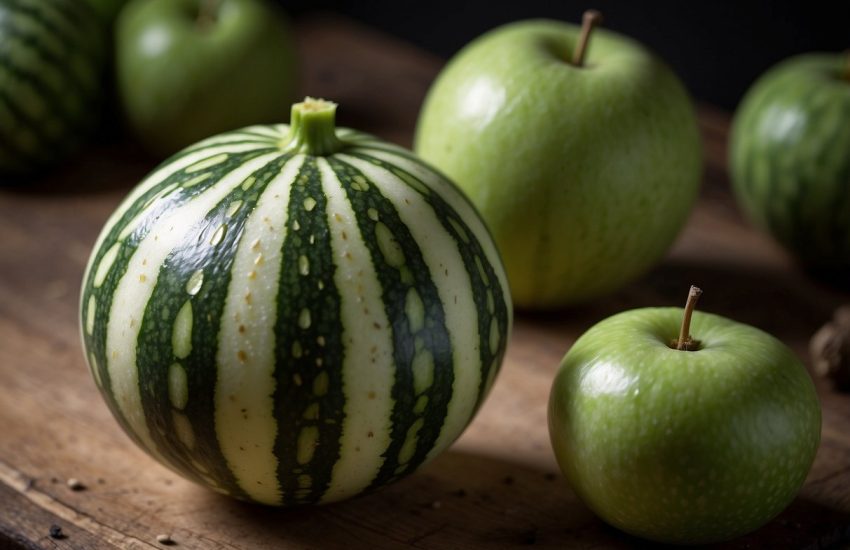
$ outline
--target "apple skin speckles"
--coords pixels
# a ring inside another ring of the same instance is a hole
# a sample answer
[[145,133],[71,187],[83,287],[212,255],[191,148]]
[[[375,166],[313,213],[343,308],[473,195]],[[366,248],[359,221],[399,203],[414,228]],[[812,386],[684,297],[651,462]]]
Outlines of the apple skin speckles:
[[677,337],[683,312],[681,308],[649,308],[625,312],[604,320],[587,331],[566,354],[552,389],[549,404],[549,431],[558,462],[574,490],[592,510],[610,524],[633,535],[665,543],[701,544],[726,540],[757,529],[781,511],[793,500],[811,466],[820,440],[821,412],[812,381],[799,360],[784,344],[760,330],[715,315],[695,312],[690,333],[702,343],[699,351],[678,351],[668,345]]

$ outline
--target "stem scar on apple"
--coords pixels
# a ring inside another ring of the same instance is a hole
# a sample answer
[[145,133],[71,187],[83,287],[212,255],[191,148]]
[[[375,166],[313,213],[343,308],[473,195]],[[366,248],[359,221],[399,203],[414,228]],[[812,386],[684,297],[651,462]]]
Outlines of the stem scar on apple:
[[587,47],[589,43],[590,36],[594,27],[602,23],[603,19],[602,15],[598,10],[589,9],[583,13],[581,33],[571,63],[577,67],[583,67]]
[[692,315],[698,300],[702,293],[701,289],[692,285],[690,288],[683,316],[679,337],[672,342],[669,347],[682,351],[698,351],[700,348],[700,341],[693,339],[690,333],[690,325]]

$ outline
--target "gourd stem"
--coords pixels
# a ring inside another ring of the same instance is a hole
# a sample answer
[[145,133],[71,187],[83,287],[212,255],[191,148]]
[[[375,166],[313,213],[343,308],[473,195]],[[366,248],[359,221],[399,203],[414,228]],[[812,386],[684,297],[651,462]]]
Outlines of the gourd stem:
[[585,55],[593,29],[596,25],[601,24],[603,19],[602,15],[599,11],[590,9],[585,11],[583,15],[581,33],[573,57],[572,64],[578,67],[583,67]]
[[676,345],[676,350],[690,350],[693,341],[690,335],[690,328],[691,318],[697,302],[703,291],[699,288],[692,285],[690,288],[685,308],[679,336]]
[[336,135],[335,115],[337,104],[329,101],[307,97],[303,102],[294,104],[291,111],[290,132],[283,145],[285,151],[317,156],[327,156],[336,153],[343,147],[343,143]]

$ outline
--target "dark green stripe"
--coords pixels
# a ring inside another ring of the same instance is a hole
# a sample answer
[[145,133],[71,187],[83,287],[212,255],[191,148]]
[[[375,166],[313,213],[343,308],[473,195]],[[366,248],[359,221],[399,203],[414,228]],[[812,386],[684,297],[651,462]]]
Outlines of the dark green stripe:
[[59,25],[63,26],[65,31],[78,38],[91,39],[91,33],[103,30],[97,16],[87,1],[71,0],[23,0],[4,0],[4,3],[16,10],[35,17],[46,26],[52,25],[52,30],[58,33]]
[[8,109],[12,116],[18,120],[20,125],[30,130],[38,142],[35,152],[31,151],[25,151],[21,142],[15,139],[15,135],[19,136],[20,129],[10,135],[9,129],[5,128],[0,129],[0,133],[4,138],[6,142],[13,144],[16,149],[26,153],[27,157],[33,160],[33,165],[40,165],[49,164],[50,160],[44,153],[50,150],[45,146],[50,143],[48,137],[44,135],[39,126],[24,112],[20,108],[5,92],[6,91],[0,88],[0,100]]
[[[426,183],[411,173],[391,163],[372,156],[365,152],[350,152],[351,155],[373,164],[391,173],[403,184],[410,180],[415,180],[419,186],[408,186],[418,193],[430,205],[443,227],[452,237],[462,258],[465,269],[471,280],[472,295],[477,311],[479,340],[478,345],[481,363],[481,378],[475,410],[484,402],[486,385],[491,369],[499,368],[506,349],[508,337],[508,309],[505,295],[495,269],[488,259],[486,254],[471,228],[443,197],[434,192],[422,193],[421,187],[429,187]],[[499,328],[499,344],[495,354],[490,351],[490,324],[495,317]],[[383,152],[396,155],[430,170],[430,168],[412,155],[397,152],[382,148],[376,148]],[[493,314],[489,310],[487,294],[488,290],[493,294]],[[486,279],[482,276],[475,259],[478,258],[483,268]],[[467,239],[463,238],[454,226],[459,226],[464,232]],[[459,189],[458,197],[465,197]]]
[[23,149],[19,141],[14,139],[14,137],[9,135],[9,131],[13,128],[16,130],[15,135],[20,135],[20,129],[15,127],[20,123],[20,115],[14,105],[10,104],[2,90],[0,90],[0,103],[6,106],[11,116],[15,118],[18,122],[11,127],[6,127],[0,131],[0,145],[14,160],[14,165],[3,163],[3,169],[11,171],[27,172],[35,169],[47,163],[47,159],[32,152]]
[[[95,356],[102,385],[102,392],[109,407],[124,429],[143,448],[140,441],[127,424],[111,390],[111,382],[107,368],[106,341],[106,331],[115,291],[120,281],[125,275],[130,261],[138,246],[158,219],[168,211],[181,206],[207,190],[225,175],[256,156],[254,151],[232,154],[228,160],[205,171],[188,174],[181,170],[169,175],[162,182],[143,193],[109,231],[95,255],[84,289],[81,302],[84,323],[90,296],[94,295],[97,301],[93,334],[84,333],[86,348]],[[111,269],[98,289],[93,288],[94,278],[103,256],[117,240],[122,231],[142,211],[144,215],[135,230],[125,238]],[[179,187],[155,204],[147,206],[147,202],[161,190],[173,183],[185,182],[203,173],[212,173],[211,177],[204,182],[188,188]]]
[[[283,244],[277,303],[275,358],[276,363],[275,376],[277,384],[273,398],[279,426],[274,450],[278,460],[278,476],[284,504],[318,502],[327,489],[334,465],[340,457],[340,443],[345,401],[342,376],[344,357],[343,328],[340,315],[341,298],[334,280],[335,270],[326,199],[315,157],[308,157],[290,191],[287,216],[287,235]],[[319,431],[312,459],[304,465],[298,463],[298,435],[305,429]],[[322,395],[313,392],[317,379],[327,377],[327,391]],[[309,310],[311,319],[309,327],[299,326],[299,316],[304,309]],[[301,272],[300,256],[307,258],[309,265],[307,274]],[[310,212],[305,209],[304,202],[309,198],[316,201]],[[318,417],[306,413],[310,407],[318,407]]]
[[2,134],[0,134],[0,185],[8,183],[7,178],[13,175],[19,175],[26,170],[26,165],[21,162],[17,154],[12,151],[10,146],[6,143]]
[[[246,141],[207,144],[202,144],[195,146],[191,146],[179,151],[165,160],[159,165],[160,167],[172,164],[182,158],[196,153],[202,150],[208,149],[227,148],[233,145],[244,144],[252,144],[257,146],[246,151],[253,154],[263,154],[275,152],[280,150],[279,146],[272,141],[265,142],[259,141],[246,140]],[[242,154],[240,153],[229,153],[232,154]],[[209,156],[215,156],[214,153]]]
[[44,28],[49,34],[61,42],[65,48],[71,48],[80,47],[78,36],[76,36],[72,28],[70,34],[66,32],[69,28],[62,29],[57,25],[55,20],[51,20],[49,16],[45,17],[44,6],[44,2],[40,3],[36,6],[29,2],[22,3],[17,0],[4,0],[5,6],[0,7],[0,9],[4,9],[11,13],[18,13],[28,16],[33,21]]
[[[384,461],[369,490],[384,485],[414,470],[425,458],[434,445],[442,428],[453,392],[454,373],[452,349],[445,321],[445,314],[435,285],[418,245],[400,218],[393,204],[371,184],[365,191],[353,187],[355,177],[370,179],[352,166],[330,156],[328,162],[337,176],[356,215],[359,230],[370,254],[382,292],[386,315],[391,327],[393,342],[393,356],[396,374],[391,393],[394,403],[391,415],[391,442],[383,455]],[[431,352],[434,364],[433,383],[418,396],[414,390],[413,361],[417,351]],[[387,262],[380,250],[375,232],[378,223],[383,223],[390,231],[401,248],[405,262],[400,270]],[[425,327],[413,334],[405,311],[406,295],[411,287],[418,292],[425,309]],[[424,421],[417,437],[415,450],[411,459],[405,463],[399,463],[399,454],[411,426],[420,418]],[[429,399],[422,415],[415,415],[414,409],[417,398],[424,395]],[[370,207],[378,212],[378,222],[372,220],[366,214]]]
[[[736,193],[751,216],[780,242],[799,256],[804,262],[815,266],[833,263],[850,265],[850,231],[847,227],[850,206],[824,209],[823,203],[843,204],[848,200],[850,163],[839,142],[850,146],[846,127],[836,124],[830,135],[824,135],[821,120],[833,120],[840,115],[828,101],[822,101],[819,96],[830,92],[811,82],[788,82],[785,87],[776,85],[756,89],[746,100],[744,110],[736,121],[732,154],[732,170]],[[792,105],[820,105],[818,112],[806,111],[803,125],[785,135],[765,134],[762,126],[768,114],[776,115],[776,107],[790,113]],[[763,175],[756,174],[756,165],[765,168]]]
[[[807,222],[817,227],[818,245],[818,258],[833,259],[829,267],[850,268],[850,126],[840,123],[835,125],[832,134],[821,136],[821,154],[815,167],[809,167],[805,184],[809,198],[827,200],[831,206],[825,210],[819,207],[813,214],[815,217]],[[850,101],[846,101],[842,104],[827,101],[821,102],[821,110],[813,116],[813,131],[817,133],[817,119],[845,121],[850,117]],[[828,90],[822,89],[821,93],[827,94]]]
[[[91,126],[93,119],[88,111],[94,107],[94,90],[84,93],[70,94],[63,90],[54,90],[44,81],[38,72],[34,72],[19,66],[0,50],[0,81],[4,81],[10,77],[19,82],[27,84],[43,101],[46,111],[44,116],[54,117],[62,123],[63,130],[52,136],[45,132],[45,120],[36,119],[25,113],[16,103],[17,98],[1,90],[7,103],[15,108],[18,115],[33,132],[37,134],[42,142],[42,149],[51,151],[51,158],[60,158],[71,145],[74,137],[83,133]],[[77,100],[77,104],[68,103]]]
[[[217,373],[218,336],[231,279],[231,269],[245,224],[265,187],[276,177],[290,156],[281,156],[255,172],[256,184],[246,192],[238,185],[198,223],[187,232],[180,245],[171,252],[160,268],[156,286],[146,307],[139,335],[137,353],[141,399],[147,425],[158,451],[187,476],[200,480],[201,471],[192,463],[192,459],[201,464],[231,495],[241,498],[249,498],[238,484],[218,446],[215,422]],[[195,447],[190,451],[177,437],[169,394],[169,366],[179,362],[187,374],[189,400],[183,410],[195,435]],[[191,301],[193,313],[192,350],[186,358],[177,358],[172,347],[172,332],[178,312],[187,301]],[[204,282],[199,293],[192,298],[186,291],[186,285],[193,273],[200,268],[204,274]],[[210,238],[221,225],[227,226],[222,241],[216,245],[211,245]],[[229,207],[236,199],[244,202],[233,218],[226,215]]]
[[[85,86],[69,68],[67,64],[68,60],[62,56],[48,50],[44,47],[42,38],[25,32],[8,25],[3,31],[5,40],[13,40],[33,51],[45,65],[51,66],[63,76],[63,81],[70,84],[83,97],[92,97],[97,90],[94,88]],[[30,67],[30,73],[40,73],[41,67]],[[67,94],[70,90],[52,90],[56,93]],[[8,53],[13,48],[4,48]],[[92,63],[98,63],[93,59]]]
[[370,160],[375,157],[370,156],[370,151],[375,151],[396,156],[415,163],[431,171],[435,171],[433,167],[425,164],[413,153],[409,151],[400,151],[390,146],[385,142],[379,142],[373,143],[369,142],[363,143],[353,142],[351,150],[345,150],[344,154],[355,154],[366,155]]
[[265,141],[272,142],[278,142],[282,139],[286,137],[285,135],[279,137],[275,137],[261,132],[250,131],[251,126],[238,130],[234,131],[234,133],[241,134],[258,138]]
[[[88,90],[85,96],[94,100],[103,84],[101,80],[106,59],[107,39],[107,30],[90,7],[83,1],[75,0],[61,4],[55,1],[24,5],[12,0],[5,0],[6,8],[19,15],[26,16],[28,24],[19,24],[21,28],[32,28],[32,34],[48,37],[59,45],[58,57],[63,59],[63,64],[68,71],[74,72],[78,81],[82,82],[83,88]],[[61,11],[63,9],[75,19],[77,24]]]
[[[71,27],[81,31],[86,30],[79,28],[87,26],[94,14],[88,12],[89,8],[87,1],[82,1],[76,0],[69,2],[61,0],[53,0],[46,2],[41,2],[47,7],[54,9],[58,17],[68,22]],[[87,20],[82,10],[85,10],[85,14],[90,16]]]
[[[99,90],[94,81],[86,88],[73,72],[72,66],[83,65],[92,76],[97,77],[102,65],[103,55],[101,44],[104,32],[83,2],[21,2],[17,0],[4,0],[0,10],[0,34],[5,42],[0,55],[0,93],[25,128],[37,138],[37,153],[31,152],[28,156],[39,160],[18,161],[14,167],[4,161],[5,170],[31,172],[51,164],[67,155],[76,144],[78,135],[91,128],[94,119],[89,115],[96,110],[95,98]],[[44,102],[45,114],[37,116],[24,115],[20,102],[26,99],[8,86],[11,81],[25,85],[24,92],[36,95]],[[14,54],[25,48],[28,56],[35,56],[42,63],[21,65]],[[16,143],[20,133],[9,128],[0,128],[5,143]],[[53,71],[62,84],[52,87],[44,80],[44,69]],[[48,37],[55,46],[52,54],[44,47]],[[23,148],[19,142],[13,147],[19,151]],[[16,22],[15,16],[23,18],[23,22]]]
[[[42,98],[45,108],[44,117],[55,116],[62,124],[62,131],[52,136],[45,131],[45,120],[33,118],[27,114],[17,105],[16,106],[29,127],[38,134],[43,143],[43,147],[49,147],[54,148],[60,145],[62,150],[66,149],[70,139],[82,134],[91,124],[91,120],[86,115],[85,108],[91,101],[90,97],[71,95],[65,96],[58,92],[53,90],[35,74],[18,67],[14,62],[0,53],[0,68],[20,82],[27,83],[38,96]],[[75,97],[80,101],[75,110],[67,103]],[[21,99],[7,95],[7,99],[11,102]],[[54,152],[51,156],[58,157],[62,155]],[[52,106],[59,106],[59,109],[51,109]]]
[[244,140],[232,141],[208,144],[201,144],[197,146],[191,146],[176,153],[171,157],[165,161],[166,164],[171,163],[186,155],[191,154],[203,149],[207,149],[215,147],[227,147],[241,145],[251,145],[255,146],[254,151],[259,151],[272,152],[280,149],[278,145],[272,140],[262,140],[246,139]]
[[[837,256],[844,268],[850,268],[850,154],[846,154],[843,158],[841,166],[836,172],[834,184],[840,191],[835,203],[842,205],[834,209],[832,216],[829,220],[831,236],[837,244],[836,248]],[[850,151],[850,128],[843,126],[843,134],[836,139],[841,142],[844,151]],[[850,120],[850,104],[848,104],[841,115],[843,120]]]

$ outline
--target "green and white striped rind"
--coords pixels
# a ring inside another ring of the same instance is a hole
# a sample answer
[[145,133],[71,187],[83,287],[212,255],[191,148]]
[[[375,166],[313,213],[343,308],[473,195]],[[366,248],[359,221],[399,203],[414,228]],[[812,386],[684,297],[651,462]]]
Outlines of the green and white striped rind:
[[28,175],[62,160],[91,128],[98,106],[105,62],[105,28],[88,4],[79,0],[0,0],[0,124],[0,178]]
[[512,320],[511,302],[503,266],[491,238],[475,210],[455,186],[405,150],[344,128],[337,132],[347,145],[339,154],[323,157],[283,152],[288,126],[255,126],[213,137],[181,152],[150,174],[128,197],[108,221],[95,246],[82,284],[81,319],[84,348],[95,380],[114,415],[134,441],[155,458],[190,479],[238,498],[276,505],[331,502],[371,490],[408,474],[450,445],[464,429],[488,393],[503,358]]
[[837,54],[809,54],[789,59],[770,70],[749,90],[736,113],[730,140],[730,168],[734,189],[739,203],[753,222],[771,234],[805,263],[813,267],[834,268],[850,268],[850,123],[850,81],[840,78],[848,63],[845,57]]

